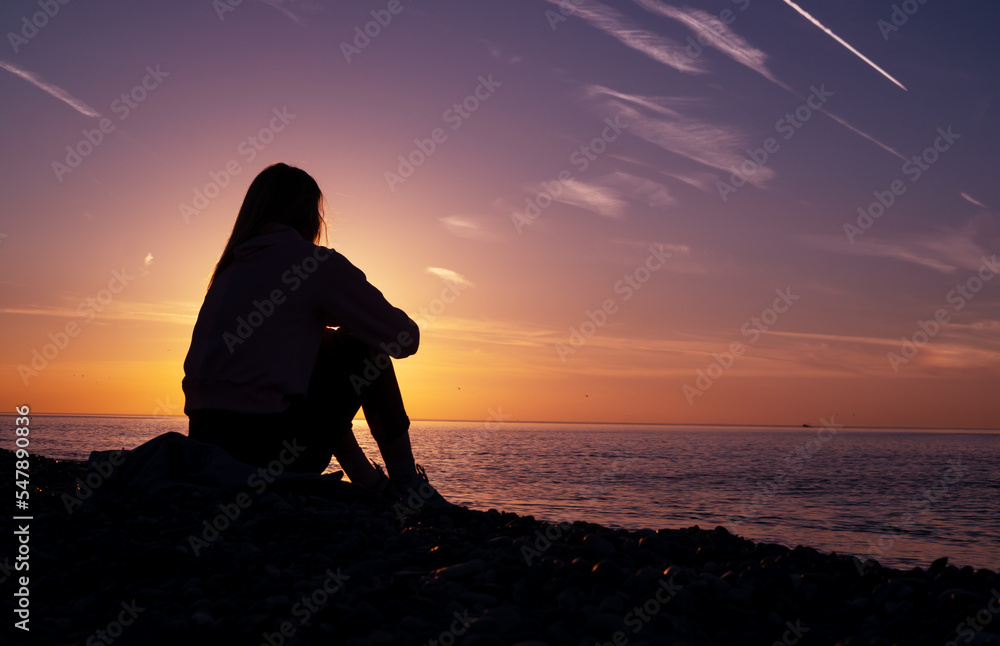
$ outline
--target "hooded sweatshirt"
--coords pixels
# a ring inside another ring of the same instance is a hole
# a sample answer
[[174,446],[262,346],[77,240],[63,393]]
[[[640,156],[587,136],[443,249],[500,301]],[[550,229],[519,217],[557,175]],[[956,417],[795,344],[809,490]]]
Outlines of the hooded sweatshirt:
[[419,328],[403,311],[392,306],[379,291],[367,281],[365,274],[335,250],[313,244],[287,225],[270,224],[258,235],[234,249],[234,262],[214,278],[200,310],[184,366],[185,412],[209,408],[251,413],[277,413],[285,410],[293,401],[305,398],[325,327],[338,327],[397,359],[415,354],[419,343]]

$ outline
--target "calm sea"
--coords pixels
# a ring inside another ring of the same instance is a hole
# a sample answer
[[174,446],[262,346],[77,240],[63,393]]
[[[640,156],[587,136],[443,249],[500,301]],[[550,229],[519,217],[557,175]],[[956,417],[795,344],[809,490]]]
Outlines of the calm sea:
[[[952,564],[1000,569],[1000,433],[909,430],[739,427],[706,427],[521,423],[426,422],[414,422],[411,430],[417,461],[425,466],[432,483],[450,500],[477,509],[496,508],[554,521],[582,520],[632,529],[727,526],[733,532],[755,540],[812,547],[876,559],[893,567],[928,566],[933,559],[948,555]],[[186,432],[186,418],[67,416],[32,416],[32,452],[59,459],[84,459],[91,450],[131,448],[165,431]],[[0,447],[13,448],[13,417],[0,416]],[[354,423],[359,442],[372,457],[379,456],[363,421]]]

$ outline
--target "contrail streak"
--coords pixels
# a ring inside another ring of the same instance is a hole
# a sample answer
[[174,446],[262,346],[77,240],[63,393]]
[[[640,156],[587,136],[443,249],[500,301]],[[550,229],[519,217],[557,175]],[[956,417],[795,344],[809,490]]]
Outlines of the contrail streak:
[[872,136],[857,128],[838,116],[825,109],[821,108],[818,110],[838,123],[882,148],[884,150],[892,154],[903,161],[907,161],[906,157],[891,147],[881,142]]
[[961,192],[960,196],[971,203],[975,205],[985,209],[989,209],[989,207],[974,198],[965,192]]
[[299,25],[303,25],[298,16],[282,5],[280,0],[261,0],[262,3],[269,5],[285,14],[288,17],[295,23]]
[[73,97],[64,90],[52,84],[47,82],[36,75],[4,61],[0,61],[0,67],[20,77],[51,95],[66,103],[81,113],[87,116],[96,118],[102,116],[85,103]]
[[908,91],[906,87],[869,59],[818,21],[807,12],[790,0],[783,1],[790,6],[811,22],[852,52],[903,90]]

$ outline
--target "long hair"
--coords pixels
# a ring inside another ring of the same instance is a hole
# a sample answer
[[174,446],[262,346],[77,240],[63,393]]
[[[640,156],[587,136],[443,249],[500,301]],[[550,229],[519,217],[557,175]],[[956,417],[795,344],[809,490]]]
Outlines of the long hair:
[[266,224],[276,223],[288,225],[300,233],[304,239],[316,243],[325,224],[322,213],[323,195],[314,179],[303,170],[283,163],[276,163],[262,170],[250,185],[236,219],[231,235],[210,279],[209,285],[228,267],[234,262],[234,249],[258,234]]

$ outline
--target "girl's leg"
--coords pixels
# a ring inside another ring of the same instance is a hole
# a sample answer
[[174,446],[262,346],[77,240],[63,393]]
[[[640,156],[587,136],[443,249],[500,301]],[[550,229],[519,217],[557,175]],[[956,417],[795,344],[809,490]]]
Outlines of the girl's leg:
[[377,486],[381,480],[381,476],[372,465],[358,444],[353,433],[349,431],[341,434],[333,448],[333,455],[352,482],[369,489]]
[[422,471],[418,469],[415,463],[408,431],[410,422],[404,408],[398,383],[389,356],[371,350],[370,360],[379,370],[378,374],[360,389],[361,404],[372,435],[378,445],[393,485],[404,497],[418,490],[422,501],[419,505],[442,506],[448,505],[447,501],[430,485]]
[[378,370],[378,375],[365,385],[359,383],[361,405],[372,436],[378,446],[390,477],[395,482],[410,482],[417,474],[409,434],[410,421],[405,411],[400,390],[390,358],[385,354],[372,350],[368,358]]
[[[404,470],[408,460],[410,471],[414,468],[407,432],[409,423],[391,364],[388,356],[379,357],[371,347],[345,332],[326,329],[307,397],[313,426],[333,433],[331,452],[352,481],[367,487],[377,485],[383,476],[371,465],[351,431],[351,422],[360,408],[364,408],[366,419],[391,473]],[[391,443],[387,454],[382,443]]]
[[307,400],[311,402],[317,421],[333,418],[339,436],[334,440],[333,453],[352,481],[370,487],[381,484],[382,476],[368,463],[351,430],[351,421],[360,407],[364,410],[366,420],[385,462],[392,485],[400,494],[420,490],[424,505],[448,505],[416,467],[408,432],[410,422],[406,413],[390,357],[350,335],[340,331],[326,330]]

